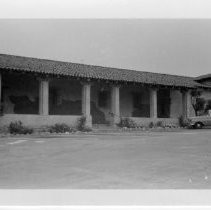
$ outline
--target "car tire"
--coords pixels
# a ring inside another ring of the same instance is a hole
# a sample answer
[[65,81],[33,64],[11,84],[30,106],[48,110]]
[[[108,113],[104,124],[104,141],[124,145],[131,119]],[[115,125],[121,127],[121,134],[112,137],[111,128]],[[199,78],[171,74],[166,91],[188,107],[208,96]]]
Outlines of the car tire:
[[194,127],[197,129],[201,129],[203,126],[204,125],[200,122],[196,122],[198,123],[195,123]]

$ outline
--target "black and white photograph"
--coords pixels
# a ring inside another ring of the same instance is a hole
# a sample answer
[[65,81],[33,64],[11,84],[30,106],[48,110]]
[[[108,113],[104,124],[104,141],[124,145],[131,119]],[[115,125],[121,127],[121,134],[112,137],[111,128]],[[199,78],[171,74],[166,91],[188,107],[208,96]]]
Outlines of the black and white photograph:
[[[88,193],[94,190],[120,190],[140,190],[144,192],[150,190],[207,190],[211,190],[211,18],[162,18],[145,17],[132,18],[124,17],[116,18],[112,15],[106,18],[97,11],[100,3],[95,2],[95,7],[81,1],[82,5],[74,6],[96,12],[96,18],[82,16],[58,18],[57,14],[54,18],[42,15],[44,10],[40,10],[40,18],[26,17],[30,10],[23,16],[0,18],[0,189],[2,194],[8,190],[59,190],[71,190],[72,193],[84,190]],[[130,5],[129,1],[122,1],[119,5],[127,8],[133,8],[135,13],[139,12],[137,1]],[[71,3],[65,8],[61,1],[59,10],[68,13]],[[113,6],[111,1],[105,1],[105,10]],[[13,9],[28,8],[17,3]],[[33,3],[30,9],[33,10]]]

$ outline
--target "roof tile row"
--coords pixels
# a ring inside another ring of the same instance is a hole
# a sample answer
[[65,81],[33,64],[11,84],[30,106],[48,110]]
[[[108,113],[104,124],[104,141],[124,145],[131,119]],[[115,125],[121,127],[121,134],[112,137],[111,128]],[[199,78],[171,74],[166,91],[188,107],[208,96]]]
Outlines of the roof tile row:
[[148,84],[152,84],[169,86],[184,87],[190,88],[199,87],[203,87],[203,85],[195,81],[193,77],[189,77],[173,75],[154,73],[142,71],[129,70],[125,69],[114,68],[89,65],[75,63],[65,62],[34,58],[18,56],[4,54],[0,54],[0,68],[2,69],[9,70],[7,69],[13,70],[39,73],[46,74],[50,74],[67,76],[76,77],[86,78],[107,80],[114,81],[134,82]]

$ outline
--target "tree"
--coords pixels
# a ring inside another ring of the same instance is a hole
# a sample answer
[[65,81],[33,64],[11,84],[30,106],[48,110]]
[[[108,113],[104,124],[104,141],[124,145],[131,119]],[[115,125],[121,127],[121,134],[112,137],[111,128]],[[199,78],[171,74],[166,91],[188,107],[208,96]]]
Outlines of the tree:
[[207,100],[205,110],[207,113],[209,109],[210,111],[211,109],[211,100]]
[[198,115],[198,111],[203,110],[204,110],[204,107],[206,102],[204,98],[201,98],[201,91],[197,90],[193,90],[191,93],[191,102],[195,112],[196,117]]

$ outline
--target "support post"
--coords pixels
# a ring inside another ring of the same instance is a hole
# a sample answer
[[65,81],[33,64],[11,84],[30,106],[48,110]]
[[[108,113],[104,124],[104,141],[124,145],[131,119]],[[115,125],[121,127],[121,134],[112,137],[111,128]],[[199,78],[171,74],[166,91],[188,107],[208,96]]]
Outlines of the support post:
[[85,118],[86,116],[86,126],[91,127],[92,127],[92,120],[90,107],[91,99],[90,100],[91,96],[91,84],[87,82],[88,83],[82,83],[82,113]]
[[40,81],[39,88],[39,114],[42,115],[48,115],[49,113],[49,82],[50,81],[41,79]]
[[190,107],[191,100],[190,96],[191,98],[190,92],[188,90],[184,90],[180,92],[182,92],[182,113],[183,119],[187,119],[190,115],[190,111],[189,107]]
[[2,97],[2,75],[0,71],[0,115],[3,114],[3,110]]
[[111,90],[111,110],[113,118],[112,120],[112,124],[115,125],[118,123],[119,123],[120,117],[120,106],[119,99],[120,101],[119,96],[119,88],[121,87],[117,86],[113,86]]
[[1,106],[2,98],[2,75],[0,71],[0,104]]
[[157,90],[156,88],[152,88],[151,90],[150,88],[150,118],[156,119],[157,117]]

